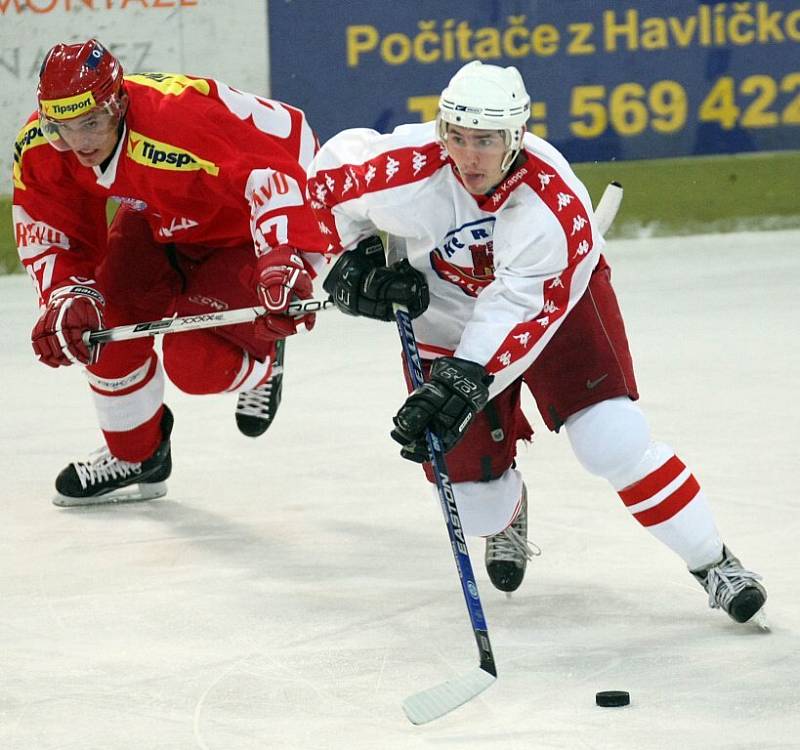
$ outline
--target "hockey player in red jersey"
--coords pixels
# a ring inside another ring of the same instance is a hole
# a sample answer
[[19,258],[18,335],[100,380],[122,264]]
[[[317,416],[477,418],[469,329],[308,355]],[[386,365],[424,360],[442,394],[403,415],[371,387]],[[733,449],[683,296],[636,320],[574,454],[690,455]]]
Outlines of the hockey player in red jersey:
[[[404,458],[427,462],[426,428],[438,435],[447,453],[447,465],[465,533],[487,537],[485,560],[491,581],[500,590],[513,591],[521,582],[531,551],[527,542],[527,490],[514,461],[516,440],[531,438],[531,429],[519,406],[523,382],[535,398],[543,420],[551,430],[565,429],[576,457],[588,472],[607,479],[637,522],[682,558],[708,594],[711,607],[724,609],[737,623],[750,620],[761,610],[767,595],[758,575],[745,570],[720,539],[706,496],[691,472],[665,443],[654,440],[641,410],[628,343],[588,192],[556,148],[525,130],[531,103],[518,70],[474,62],[458,71],[440,97],[437,123],[402,126],[386,136],[364,128],[344,131],[327,142],[311,164],[308,187],[318,216],[345,249],[323,284],[342,311],[390,321],[394,302],[408,306],[421,356],[426,359],[426,383],[412,392],[395,417],[392,437],[401,443]],[[405,245],[408,259],[383,268],[368,238],[381,229]]]
[[[280,395],[283,341],[301,326],[311,329],[314,316],[294,318],[284,314],[293,297],[310,298],[316,269],[328,244],[305,200],[305,168],[319,145],[301,110],[246,93],[218,81],[184,75],[152,73],[124,77],[120,62],[95,39],[81,44],[58,44],[47,53],[40,72],[37,110],[17,137],[14,170],[13,218],[20,259],[36,285],[42,312],[31,333],[35,354],[46,366],[84,365],[106,446],[86,461],[74,461],[57,476],[55,503],[66,506],[163,496],[171,468],[170,435],[174,417],[163,403],[164,373],[182,390],[192,394],[238,392],[236,422],[244,435],[261,435],[274,417]],[[149,320],[173,314],[189,315],[263,304],[269,313],[254,322],[163,337],[163,370],[151,337],[90,347],[81,338],[85,331]],[[111,226],[107,228],[106,201],[120,204]]]

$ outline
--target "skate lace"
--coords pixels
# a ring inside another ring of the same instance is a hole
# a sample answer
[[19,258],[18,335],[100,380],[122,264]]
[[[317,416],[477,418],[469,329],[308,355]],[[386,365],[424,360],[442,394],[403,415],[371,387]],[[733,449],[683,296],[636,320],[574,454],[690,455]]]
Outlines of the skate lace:
[[504,561],[515,562],[521,557],[529,561],[535,556],[541,555],[541,549],[535,544],[528,541],[525,534],[522,530],[527,526],[527,508],[524,508],[512,524],[503,531],[490,537],[488,541],[488,547],[487,562],[493,562]]
[[110,480],[127,477],[134,473],[140,473],[141,463],[126,462],[111,455],[108,448],[104,447],[90,454],[88,462],[78,462],[74,464],[77,476],[83,488]]
[[238,395],[236,414],[262,418],[269,415],[269,411],[271,407],[273,388],[273,379],[278,373],[273,372],[273,374],[266,383],[251,390],[242,392]]
[[716,566],[709,569],[705,584],[706,589],[709,595],[709,607],[714,608],[721,608],[726,612],[730,610],[731,603],[736,595],[762,578],[762,576],[742,568],[741,564],[735,560],[726,559]]

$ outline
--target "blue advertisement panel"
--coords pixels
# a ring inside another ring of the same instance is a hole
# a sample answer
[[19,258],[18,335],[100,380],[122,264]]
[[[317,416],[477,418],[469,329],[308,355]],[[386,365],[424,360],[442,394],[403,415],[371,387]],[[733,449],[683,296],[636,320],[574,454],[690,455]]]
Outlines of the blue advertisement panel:
[[471,60],[519,67],[532,99],[530,130],[550,140],[572,161],[598,161],[773,150],[800,149],[800,3],[787,0],[760,0],[756,2],[698,2],[694,0],[640,0],[628,3],[551,0],[486,0],[377,2],[373,0],[349,0],[341,3],[318,0],[273,0],[269,5],[272,96],[304,108],[322,140],[343,128],[365,126],[386,132],[403,123],[435,118],[438,95],[457,68]]

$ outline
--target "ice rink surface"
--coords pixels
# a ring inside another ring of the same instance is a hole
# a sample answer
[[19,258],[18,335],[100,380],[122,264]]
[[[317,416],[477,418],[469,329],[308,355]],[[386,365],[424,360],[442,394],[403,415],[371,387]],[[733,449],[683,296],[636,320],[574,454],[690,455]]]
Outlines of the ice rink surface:
[[[544,550],[511,600],[492,588],[483,566],[483,541],[471,540],[472,555],[500,677],[481,697],[434,723],[414,728],[399,708],[404,697],[477,666],[477,655],[440,512],[418,468],[400,459],[387,431],[404,394],[395,327],[324,312],[312,334],[289,341],[282,408],[270,433],[254,441],[238,434],[233,417],[235,397],[186,397],[168,386],[167,400],[175,412],[174,467],[167,499],[124,506],[63,510],[50,505],[54,477],[71,459],[84,457],[102,442],[81,372],[54,371],[34,363],[28,339],[36,313],[29,282],[22,276],[0,278],[3,519],[0,534],[0,747],[4,750],[673,750],[785,750],[800,748],[800,501],[798,497],[800,232],[782,232],[611,242],[607,251],[631,340],[642,398],[654,435],[672,444],[709,494],[723,537],[746,566],[763,574],[769,593],[770,634],[739,625],[707,607],[706,596],[678,559],[634,522],[608,485],[582,472],[565,437],[546,433],[531,401],[527,405],[537,431],[533,445],[520,448],[519,464],[530,488],[530,538]],[[630,690],[632,706],[613,709],[594,706],[596,690]]]

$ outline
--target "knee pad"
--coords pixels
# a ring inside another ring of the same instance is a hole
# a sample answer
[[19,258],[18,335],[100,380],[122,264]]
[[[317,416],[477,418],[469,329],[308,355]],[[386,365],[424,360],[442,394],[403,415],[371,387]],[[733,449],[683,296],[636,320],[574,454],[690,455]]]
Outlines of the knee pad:
[[615,486],[626,486],[637,479],[627,480],[635,475],[651,444],[650,431],[645,416],[636,404],[626,397],[619,397],[595,404],[572,415],[566,421],[566,431],[575,455],[583,467],[592,474],[606,478]]

